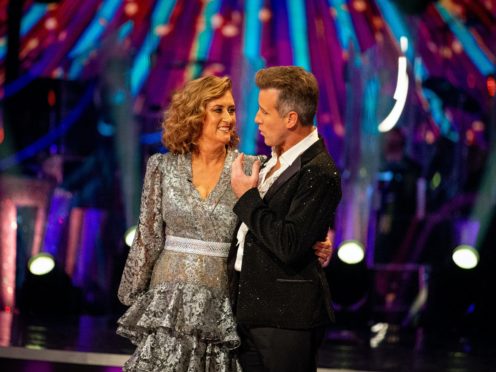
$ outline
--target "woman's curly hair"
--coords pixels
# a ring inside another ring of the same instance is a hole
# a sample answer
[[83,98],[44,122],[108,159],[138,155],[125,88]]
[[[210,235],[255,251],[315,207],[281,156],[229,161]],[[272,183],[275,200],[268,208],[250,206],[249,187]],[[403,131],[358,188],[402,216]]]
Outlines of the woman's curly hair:
[[[232,91],[232,83],[229,77],[206,76],[191,81],[173,95],[171,102],[162,123],[162,142],[168,149],[171,153],[182,154],[197,151],[197,141],[201,135],[202,129],[207,103],[213,100],[221,97],[227,92]],[[239,143],[239,138],[234,130],[228,147],[234,147]]]

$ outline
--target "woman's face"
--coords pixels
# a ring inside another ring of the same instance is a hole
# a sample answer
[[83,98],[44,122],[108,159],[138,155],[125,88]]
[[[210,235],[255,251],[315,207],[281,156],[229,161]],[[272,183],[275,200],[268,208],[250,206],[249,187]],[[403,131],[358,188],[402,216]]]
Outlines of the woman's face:
[[221,97],[213,100],[207,103],[205,116],[200,141],[204,142],[227,145],[230,141],[234,131],[236,122],[235,105],[232,94],[229,90]]

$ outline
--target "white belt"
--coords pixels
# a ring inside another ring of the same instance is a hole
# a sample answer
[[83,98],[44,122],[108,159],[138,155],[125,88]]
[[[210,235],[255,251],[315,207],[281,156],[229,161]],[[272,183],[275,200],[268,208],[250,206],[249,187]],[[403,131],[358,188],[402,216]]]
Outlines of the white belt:
[[227,257],[228,255],[231,244],[230,243],[205,241],[180,237],[172,236],[168,235],[170,236],[166,236],[165,247],[163,249],[176,252],[185,253],[204,255],[219,257]]

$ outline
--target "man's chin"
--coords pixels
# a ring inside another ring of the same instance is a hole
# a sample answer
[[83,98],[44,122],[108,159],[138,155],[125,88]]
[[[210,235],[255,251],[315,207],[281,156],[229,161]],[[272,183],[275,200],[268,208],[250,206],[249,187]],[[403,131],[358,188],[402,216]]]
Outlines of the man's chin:
[[272,147],[271,141],[264,137],[264,142],[266,146]]

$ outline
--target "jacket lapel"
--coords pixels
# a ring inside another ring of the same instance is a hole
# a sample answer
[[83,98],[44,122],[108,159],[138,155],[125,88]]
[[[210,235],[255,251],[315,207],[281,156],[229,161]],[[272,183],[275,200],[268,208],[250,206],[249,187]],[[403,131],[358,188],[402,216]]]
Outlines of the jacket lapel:
[[271,186],[265,195],[264,199],[269,200],[284,183],[300,170],[301,166],[301,156],[299,156],[278,178]]
[[301,169],[302,165],[309,161],[322,151],[326,151],[325,146],[321,138],[317,142],[311,146],[304,152],[298,157],[295,160],[278,178],[270,188],[263,199],[268,201],[280,188],[283,185],[294,175]]

